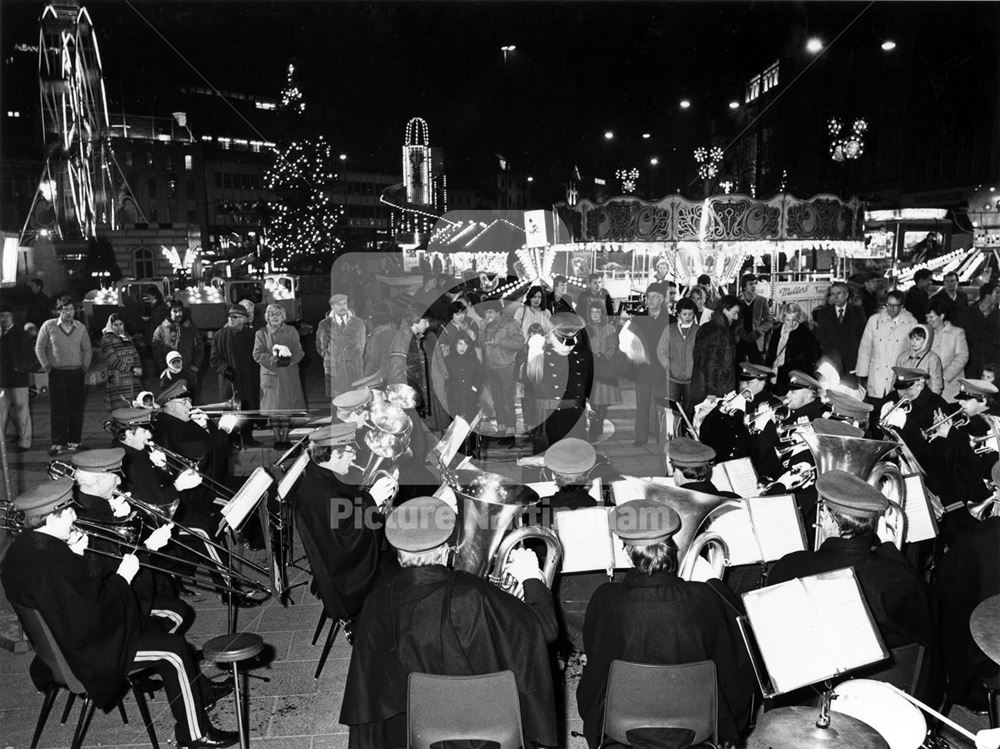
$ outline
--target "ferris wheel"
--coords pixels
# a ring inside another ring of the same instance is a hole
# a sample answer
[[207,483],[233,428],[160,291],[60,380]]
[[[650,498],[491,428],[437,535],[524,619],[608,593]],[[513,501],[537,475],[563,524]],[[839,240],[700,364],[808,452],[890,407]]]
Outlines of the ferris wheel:
[[109,122],[101,59],[94,27],[88,12],[77,0],[64,0],[45,6],[40,19],[39,60],[38,69],[45,157],[43,174],[21,236],[48,232],[60,238],[93,238],[99,226],[115,226],[110,167]]

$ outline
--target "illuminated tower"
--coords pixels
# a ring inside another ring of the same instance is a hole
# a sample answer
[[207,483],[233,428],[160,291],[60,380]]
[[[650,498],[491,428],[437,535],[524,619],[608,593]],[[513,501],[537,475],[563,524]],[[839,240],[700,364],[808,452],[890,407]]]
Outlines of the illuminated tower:
[[402,167],[406,206],[401,208],[395,233],[399,236],[411,235],[403,242],[416,245],[423,244],[437,218],[448,210],[446,175],[444,173],[444,149],[430,147],[428,124],[424,119],[415,116],[406,125],[402,150]]

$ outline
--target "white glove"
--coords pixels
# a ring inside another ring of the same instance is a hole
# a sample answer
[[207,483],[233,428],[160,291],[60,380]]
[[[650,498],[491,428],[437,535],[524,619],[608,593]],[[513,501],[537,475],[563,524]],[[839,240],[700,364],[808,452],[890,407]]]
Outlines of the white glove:
[[228,433],[232,433],[233,429],[238,425],[239,417],[231,413],[227,413],[222,415],[219,421],[219,429]]
[[117,574],[121,576],[127,583],[131,583],[133,579],[139,570],[139,558],[134,554],[125,554],[117,570]]
[[729,414],[738,411],[745,411],[747,406],[746,398],[742,395],[737,395],[734,397],[730,397],[734,394],[729,394],[722,401],[719,406],[720,410],[724,413]]
[[272,348],[272,354],[277,357],[283,356],[286,357],[291,357],[292,354],[290,348],[284,345],[280,344],[275,344]]
[[167,523],[154,530],[144,541],[144,546],[151,551],[156,551],[162,548],[169,542],[173,526],[173,523]]
[[166,469],[167,465],[167,459],[165,454],[160,449],[154,449],[149,451],[149,457],[152,464],[161,469]]
[[533,579],[538,580],[543,580],[543,576],[539,566],[536,553],[529,549],[513,549],[510,553],[504,571],[512,576],[522,585],[525,581]]
[[907,415],[901,408],[895,408],[886,420],[885,415],[896,405],[893,403],[885,403],[882,408],[881,413],[883,420],[889,426],[900,429],[905,425]]
[[986,729],[979,730],[976,734],[975,745],[976,749],[1000,749],[1000,728]]
[[204,412],[199,409],[194,409],[190,411],[190,419],[204,429],[208,429],[209,417]]
[[387,502],[392,500],[398,490],[398,483],[390,477],[386,476],[382,476],[373,485],[368,492],[380,510]]
[[527,343],[528,347],[528,356],[536,356],[544,352],[545,337],[537,333],[530,336]]
[[118,496],[107,499],[115,518],[123,518],[127,516],[131,513],[131,507],[125,498],[121,496]]
[[70,550],[81,557],[89,546],[89,537],[87,534],[80,532],[75,537],[71,537],[68,543]]
[[178,475],[174,482],[174,486],[176,490],[181,491],[187,490],[199,486],[202,482],[202,476],[197,472],[192,469],[186,469]]

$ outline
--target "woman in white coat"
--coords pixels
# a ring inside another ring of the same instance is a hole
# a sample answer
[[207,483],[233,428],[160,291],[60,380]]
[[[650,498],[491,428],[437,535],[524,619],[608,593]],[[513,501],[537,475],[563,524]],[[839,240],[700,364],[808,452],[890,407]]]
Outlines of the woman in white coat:
[[903,308],[905,298],[902,292],[894,290],[888,293],[885,308],[869,318],[863,333],[859,349],[855,373],[860,378],[867,378],[866,388],[867,396],[871,399],[883,399],[890,390],[894,377],[892,369],[901,353],[908,348],[908,335],[917,322],[914,316]]
[[[279,304],[269,304],[265,313],[266,325],[256,332],[253,359],[260,365],[261,409],[265,411],[283,411],[305,408],[305,400],[299,374],[299,363],[304,356],[298,332],[295,328],[285,324],[286,312]],[[274,414],[270,419],[276,440],[275,447],[281,449],[289,447],[288,434],[290,423],[289,418],[281,414]]]
[[954,308],[950,300],[935,298],[931,300],[930,309],[927,315],[927,322],[933,331],[934,337],[931,349],[940,359],[943,369],[944,389],[941,395],[947,402],[955,402],[955,396],[960,390],[959,378],[963,376],[965,366],[969,358],[969,354],[965,332],[962,328],[953,325]]

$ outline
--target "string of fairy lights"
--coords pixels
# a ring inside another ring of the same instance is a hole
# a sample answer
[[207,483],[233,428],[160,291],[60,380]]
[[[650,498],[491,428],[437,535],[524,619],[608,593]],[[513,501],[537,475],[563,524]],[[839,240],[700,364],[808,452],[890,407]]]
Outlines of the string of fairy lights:
[[[266,243],[273,258],[281,258],[286,261],[298,257],[335,252],[345,246],[339,230],[345,215],[344,206],[337,201],[339,175],[335,168],[337,162],[332,145],[321,135],[315,139],[300,139],[276,148],[274,163],[264,176],[264,185],[278,197],[267,203],[265,230]],[[290,65],[279,108],[299,117],[305,110],[304,98],[294,81],[294,65]]]

